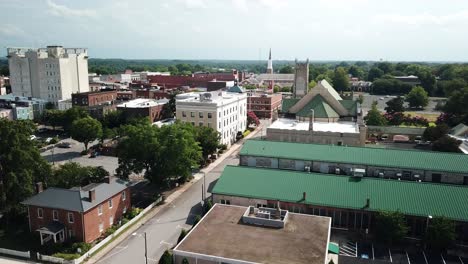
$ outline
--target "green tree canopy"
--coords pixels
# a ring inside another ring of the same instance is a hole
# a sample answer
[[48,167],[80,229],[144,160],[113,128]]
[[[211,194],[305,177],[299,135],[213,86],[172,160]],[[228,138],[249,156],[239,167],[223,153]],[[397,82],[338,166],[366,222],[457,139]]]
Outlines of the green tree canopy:
[[49,109],[45,110],[43,115],[42,118],[42,122],[49,126],[52,126],[54,130],[59,126],[63,126],[64,123],[65,113],[64,111],[53,109]]
[[71,128],[74,121],[82,118],[89,117],[89,116],[88,112],[84,109],[80,107],[72,107],[64,112],[63,115],[62,125],[64,130],[68,132],[71,132]]
[[436,151],[445,152],[449,152],[460,153],[461,151],[458,146],[462,143],[461,141],[451,137],[447,135],[443,135],[442,137],[433,142],[432,146],[432,150]]
[[105,177],[109,176],[109,172],[106,171],[102,166],[96,167],[87,166],[83,166],[78,163],[74,162],[68,162],[61,165],[54,169],[52,174],[47,180],[48,187],[70,188],[80,186],[84,186],[91,183],[98,183],[103,181]]
[[367,114],[364,118],[364,121],[365,119],[367,125],[378,126],[384,126],[388,123],[387,122],[385,118],[377,108],[377,102],[374,101],[371,108]]
[[286,65],[282,67],[279,71],[279,73],[286,74],[291,74],[293,73],[293,69],[292,66],[288,65]]
[[86,151],[88,148],[88,144],[93,141],[102,137],[102,127],[101,123],[97,120],[90,117],[86,117],[73,121],[70,133],[72,138],[84,144]]
[[393,94],[391,95],[397,95],[404,94],[408,93],[411,89],[412,88],[411,86],[400,81],[392,78],[386,79],[388,78],[381,78],[375,80],[372,85],[372,93],[374,94],[385,95]]
[[34,133],[35,127],[31,122],[25,121],[11,121],[0,118],[0,208],[0,212],[9,212],[20,208],[20,202],[34,194],[34,187],[36,182],[44,182],[46,176],[50,174],[51,168],[45,159],[40,155],[39,151],[31,141],[29,136]]
[[442,250],[446,249],[454,243],[456,238],[455,223],[451,220],[445,217],[435,217],[430,221],[428,222],[429,224],[427,228],[427,232],[425,238],[426,242],[431,249],[438,250]]
[[468,115],[468,87],[465,88],[460,90],[458,90],[453,92],[448,99],[444,107],[444,112],[457,115]]
[[425,129],[423,135],[423,139],[427,141],[431,141],[433,142],[437,140],[448,133],[450,129],[446,124],[442,123],[435,126],[430,126]]
[[404,112],[404,98],[399,96],[390,100],[386,103],[385,111],[388,113]]
[[374,67],[370,69],[368,73],[368,77],[367,79],[372,82],[377,79],[383,76],[384,74],[384,73],[381,69]]
[[405,99],[408,103],[410,108],[423,108],[427,106],[429,101],[428,94],[421,86],[416,86],[412,88],[412,90],[406,95]]
[[343,67],[339,67],[335,69],[333,76],[333,86],[337,91],[341,91],[349,89],[350,84],[348,75],[344,68]]
[[214,129],[210,127],[202,126],[197,126],[199,127],[194,127],[196,135],[195,137],[201,148],[202,152],[202,156],[205,161],[208,157],[208,156],[215,153],[220,144],[220,140],[221,138],[219,132]]
[[389,245],[391,245],[400,242],[406,236],[408,232],[408,228],[403,214],[399,212],[390,212],[385,211],[379,212],[376,216],[376,224],[375,231],[376,239]]
[[356,77],[360,79],[364,79],[365,75],[365,74],[364,70],[360,67],[356,65],[349,66],[348,73],[352,75],[352,77]]
[[162,110],[161,115],[163,119],[169,118],[173,118],[175,116],[176,108],[176,104],[175,100],[176,94],[171,94],[170,98],[168,103],[164,104]]

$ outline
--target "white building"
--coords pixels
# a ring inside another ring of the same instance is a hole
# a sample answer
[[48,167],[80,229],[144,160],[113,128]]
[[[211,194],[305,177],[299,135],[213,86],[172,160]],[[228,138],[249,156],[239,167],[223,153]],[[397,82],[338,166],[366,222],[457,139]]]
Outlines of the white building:
[[7,48],[7,56],[9,61],[10,77],[12,92],[14,95],[39,98],[56,103],[60,100],[66,99],[70,99],[72,93],[79,93],[89,91],[88,78],[88,60],[87,49],[81,48],[64,48],[60,46],[49,46],[46,48],[33,49],[29,48]]
[[236,133],[245,131],[247,124],[247,95],[242,93],[218,92],[212,92],[196,93],[187,93],[176,95],[176,119],[186,122],[190,122],[195,126],[206,126],[214,128],[220,133],[221,143],[229,146],[236,141]]

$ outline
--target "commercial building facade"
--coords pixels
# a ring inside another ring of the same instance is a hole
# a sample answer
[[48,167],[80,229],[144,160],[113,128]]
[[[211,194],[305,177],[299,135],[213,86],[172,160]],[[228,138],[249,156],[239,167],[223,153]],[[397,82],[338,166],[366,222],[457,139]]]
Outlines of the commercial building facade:
[[277,113],[281,106],[282,98],[282,94],[265,94],[247,93],[247,112],[254,112],[258,118],[265,119],[270,119],[274,117],[275,113]]
[[85,92],[89,91],[88,78],[88,60],[87,49],[81,48],[64,48],[61,46],[49,46],[46,48],[35,49],[25,48],[7,48],[7,56],[9,61],[10,79],[13,95],[39,98],[56,103],[60,100],[71,98],[72,93]]
[[261,168],[227,166],[212,191],[212,202],[243,206],[250,206],[276,208],[279,203],[281,208],[293,212],[332,217],[332,227],[372,233],[375,226],[376,214],[381,211],[398,211],[404,214],[409,230],[407,235],[411,237],[422,238],[432,217],[447,217],[456,223],[457,243],[468,244],[468,187],[454,185],[404,181],[396,181],[376,178],[344,176],[337,175]]
[[434,152],[427,152],[406,150],[326,145],[253,140],[247,140],[240,152],[240,166],[263,167],[267,168],[337,174],[342,175],[353,175],[357,169],[362,171],[362,177],[373,177],[406,181],[417,181],[463,185],[468,185],[468,155]]
[[164,105],[169,101],[166,99],[157,100],[151,99],[136,99],[117,105],[117,109],[124,112],[126,116],[130,118],[134,117],[135,118],[148,117],[150,122],[154,122],[161,119],[161,112]]
[[247,126],[247,95],[243,93],[219,92],[212,92],[210,93],[192,93],[178,94],[176,97],[176,119],[184,122],[188,122],[196,126],[206,126],[217,130],[220,134],[222,144],[231,145],[236,141],[236,136],[238,132],[244,132]]
[[42,115],[46,107],[47,101],[42,99],[27,97],[19,96],[15,96],[12,94],[5,95],[0,95],[0,108],[11,109],[13,116],[13,120],[32,120],[41,118]]
[[37,188],[38,194],[24,201],[23,204],[27,206],[30,232],[39,232],[42,245],[52,239],[55,242],[62,242],[72,238],[78,241],[90,243],[100,237],[107,229],[121,220],[123,216],[131,207],[129,183],[120,179],[108,178],[104,183],[93,184],[83,187],[75,187],[70,189],[50,188],[42,191],[42,185],[38,184]]

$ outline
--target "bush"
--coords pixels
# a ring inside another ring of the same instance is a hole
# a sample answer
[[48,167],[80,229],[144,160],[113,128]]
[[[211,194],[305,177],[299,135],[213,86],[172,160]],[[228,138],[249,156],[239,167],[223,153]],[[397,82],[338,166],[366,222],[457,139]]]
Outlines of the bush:
[[106,230],[105,235],[107,236],[111,235],[116,231],[118,227],[114,225],[112,226]]
[[243,132],[243,136],[245,139],[246,136],[250,134],[251,131],[250,130],[246,130]]
[[181,242],[185,237],[188,233],[188,231],[184,229],[181,229],[181,232],[178,238],[177,244]]
[[196,215],[194,221],[193,226],[197,225],[197,223],[201,220],[201,216],[200,215]]
[[77,253],[79,248],[80,250],[81,248],[81,255],[90,250],[92,246],[91,244],[83,242],[76,242],[78,243],[73,243],[71,247],[71,252],[73,253]]
[[87,155],[88,153],[88,151],[86,150],[84,150],[80,152],[80,155]]
[[51,256],[55,257],[60,258],[67,260],[73,260],[79,258],[80,256],[81,255],[77,254],[61,253],[56,253]]
[[51,139],[49,143],[50,144],[57,144],[59,140],[57,139],[59,138],[55,137]]
[[124,217],[122,220],[122,225],[124,225],[130,221],[129,219]]
[[125,214],[125,217],[129,219],[131,219],[137,216],[141,211],[141,209],[140,208],[132,207],[132,209]]
[[173,258],[171,252],[170,252],[167,250],[166,250],[161,257],[158,263],[161,264],[172,264],[173,262]]

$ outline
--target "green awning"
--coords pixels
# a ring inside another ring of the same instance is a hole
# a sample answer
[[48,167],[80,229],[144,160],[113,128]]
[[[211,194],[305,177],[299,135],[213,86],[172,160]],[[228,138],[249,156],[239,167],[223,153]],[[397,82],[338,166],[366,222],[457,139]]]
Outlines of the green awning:
[[333,243],[329,243],[328,246],[328,253],[339,254],[339,246],[337,244]]

